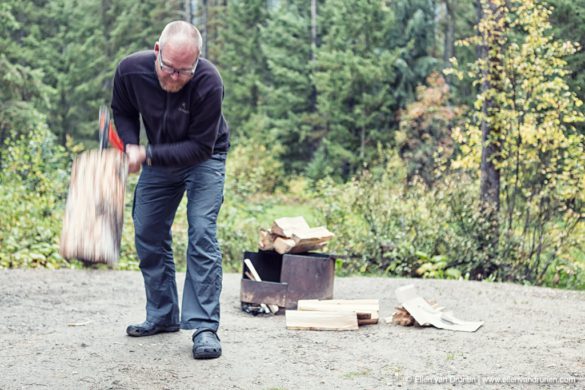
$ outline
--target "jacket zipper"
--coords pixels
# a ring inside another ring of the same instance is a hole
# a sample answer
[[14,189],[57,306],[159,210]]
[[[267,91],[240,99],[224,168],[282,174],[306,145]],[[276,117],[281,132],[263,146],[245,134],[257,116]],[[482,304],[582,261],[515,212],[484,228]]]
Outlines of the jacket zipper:
[[[161,129],[161,138],[160,143],[164,142],[162,139],[163,134],[166,134],[166,124],[168,111],[169,101],[169,93],[167,92],[165,92],[165,104],[163,118]],[[167,142],[169,141],[167,140],[166,140]]]

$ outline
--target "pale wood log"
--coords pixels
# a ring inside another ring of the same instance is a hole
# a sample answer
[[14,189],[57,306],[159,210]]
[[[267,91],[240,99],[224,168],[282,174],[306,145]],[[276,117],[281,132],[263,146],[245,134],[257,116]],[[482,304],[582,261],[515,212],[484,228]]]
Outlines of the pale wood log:
[[118,261],[119,256],[123,224],[124,200],[125,189],[128,172],[128,163],[124,154],[114,148],[104,150],[89,150],[79,155],[73,163],[70,184],[62,229],[60,244],[60,255],[66,259],[79,259],[87,262],[112,264]]
[[286,323],[287,329],[296,330],[358,330],[358,321],[355,312],[351,311],[338,311],[334,312],[328,311],[300,311],[286,310]]

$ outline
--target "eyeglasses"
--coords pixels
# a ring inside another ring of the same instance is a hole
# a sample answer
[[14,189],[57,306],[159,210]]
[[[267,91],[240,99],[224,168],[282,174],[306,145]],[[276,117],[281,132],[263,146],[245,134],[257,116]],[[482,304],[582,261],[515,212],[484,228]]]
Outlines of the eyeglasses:
[[196,68],[197,67],[199,58],[198,57],[192,69],[176,69],[172,67],[165,64],[164,63],[162,57],[162,49],[160,49],[158,59],[159,66],[161,70],[162,71],[166,73],[171,75],[175,73],[176,73],[180,76],[187,77],[191,77],[194,75]]

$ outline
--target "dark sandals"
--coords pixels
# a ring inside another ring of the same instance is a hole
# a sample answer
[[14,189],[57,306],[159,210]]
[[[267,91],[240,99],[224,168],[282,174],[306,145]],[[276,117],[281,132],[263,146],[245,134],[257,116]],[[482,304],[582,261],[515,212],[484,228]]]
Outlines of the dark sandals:
[[215,331],[208,329],[204,328],[198,330],[193,334],[192,339],[194,343],[193,348],[193,359],[209,359],[220,358],[222,351],[220,341]]
[[129,325],[126,330],[128,335],[134,337],[140,337],[149,336],[160,333],[169,332],[176,332],[180,330],[180,325],[158,325],[150,322],[146,320],[144,323],[138,324]]

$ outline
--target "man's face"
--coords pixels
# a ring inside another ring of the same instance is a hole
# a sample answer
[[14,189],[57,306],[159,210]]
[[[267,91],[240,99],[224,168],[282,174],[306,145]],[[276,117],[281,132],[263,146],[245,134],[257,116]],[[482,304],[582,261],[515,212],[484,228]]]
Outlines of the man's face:
[[158,41],[154,47],[156,58],[155,67],[160,86],[164,90],[168,92],[174,93],[179,91],[189,82],[193,75],[198,59],[198,54],[196,49],[189,45],[180,44],[174,44],[171,42],[167,42],[164,48],[160,47]]

